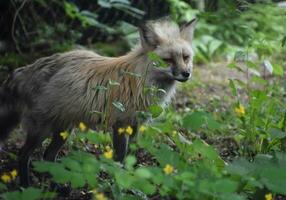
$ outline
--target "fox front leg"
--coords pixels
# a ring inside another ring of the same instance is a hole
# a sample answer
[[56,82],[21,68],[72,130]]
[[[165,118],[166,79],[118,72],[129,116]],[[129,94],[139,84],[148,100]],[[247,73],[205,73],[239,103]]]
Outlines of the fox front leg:
[[137,123],[122,123],[118,122],[113,125],[113,142],[114,156],[114,160],[117,161],[122,162],[124,159],[127,153],[128,149],[128,145],[130,137],[134,137],[135,134],[136,136],[137,128]]

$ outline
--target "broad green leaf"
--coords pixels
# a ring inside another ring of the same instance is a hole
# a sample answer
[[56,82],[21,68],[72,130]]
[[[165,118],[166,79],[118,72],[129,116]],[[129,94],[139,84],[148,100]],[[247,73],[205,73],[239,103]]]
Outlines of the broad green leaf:
[[144,179],[151,178],[152,177],[152,173],[146,168],[139,168],[135,170],[135,175],[141,178],[146,178]]
[[134,181],[135,181],[134,178],[135,177],[133,177],[127,173],[122,171],[117,172],[115,173],[115,177],[116,181],[119,185],[120,186],[124,188],[130,188]]
[[286,189],[285,191],[286,185],[286,174],[285,167],[273,166],[274,167],[270,167],[264,168],[264,169],[260,175],[260,179],[263,184],[271,191],[285,195],[286,195]]
[[183,127],[195,131],[202,127],[204,125],[205,125],[210,129],[215,130],[213,129],[218,129],[220,128],[220,124],[208,113],[201,111],[197,111],[190,114],[187,114],[183,119]]
[[237,190],[238,186],[239,183],[225,178],[226,179],[222,179],[215,181],[217,182],[212,183],[212,188],[213,192],[218,193],[229,193],[227,194],[233,193]]

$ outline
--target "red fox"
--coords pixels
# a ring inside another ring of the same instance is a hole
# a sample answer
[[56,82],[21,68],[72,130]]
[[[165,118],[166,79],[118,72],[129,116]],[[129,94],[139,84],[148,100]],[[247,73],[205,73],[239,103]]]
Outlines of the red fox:
[[[113,147],[116,161],[123,161],[128,147],[129,137],[123,134],[118,134],[118,128],[131,126],[134,132],[137,132],[138,121],[136,117],[136,111],[145,111],[152,103],[151,96],[145,93],[143,88],[154,86],[166,90],[165,94],[160,96],[160,103],[167,101],[174,94],[176,82],[185,82],[191,77],[193,65],[193,51],[191,45],[196,22],[195,18],[181,27],[168,19],[158,19],[160,20],[149,21],[139,28],[140,42],[132,51],[121,57],[107,57],[101,56],[91,51],[83,50],[76,50],[38,59],[32,64],[15,70],[0,88],[0,139],[4,140],[15,126],[20,123],[27,134],[26,141],[20,152],[19,159],[19,168],[20,182],[23,187],[29,185],[29,160],[32,153],[46,138],[52,137],[51,142],[44,153],[44,160],[54,161],[65,140],[61,138],[59,133],[66,130],[70,130],[82,121],[90,128],[94,128],[103,121],[112,132]],[[165,68],[158,68],[148,56],[148,52],[154,52],[169,66]],[[108,87],[111,81],[115,81],[119,84],[106,91],[96,89],[97,86]],[[121,102],[125,109],[124,113],[111,104],[115,102]],[[93,113],[93,111],[105,113],[105,117]],[[141,76],[133,76],[137,73]]]

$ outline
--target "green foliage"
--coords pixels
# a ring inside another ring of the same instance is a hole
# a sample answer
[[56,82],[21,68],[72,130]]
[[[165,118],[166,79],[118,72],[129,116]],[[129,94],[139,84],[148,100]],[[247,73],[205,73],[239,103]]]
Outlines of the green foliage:
[[200,128],[204,128],[206,127],[210,129],[210,130],[214,130],[220,128],[220,124],[208,113],[200,111],[199,111],[188,114],[183,118],[183,127],[189,129],[193,131],[197,131]]
[[277,153],[273,155],[260,155],[262,154],[256,156],[253,162],[249,162],[245,159],[240,159],[235,161],[230,165],[225,168],[231,174],[240,180],[241,184],[241,187],[248,188],[248,189],[252,188],[261,189],[265,188],[270,191],[281,194],[286,194],[285,187],[286,189],[286,181],[285,183],[286,174],[285,170],[286,164],[285,154]]
[[47,199],[53,199],[55,196],[55,194],[50,192],[43,192],[43,190],[36,188],[31,187],[24,189],[21,191],[11,192],[7,192],[1,195],[0,196],[1,197],[5,200],[25,200],[29,199],[30,200]]

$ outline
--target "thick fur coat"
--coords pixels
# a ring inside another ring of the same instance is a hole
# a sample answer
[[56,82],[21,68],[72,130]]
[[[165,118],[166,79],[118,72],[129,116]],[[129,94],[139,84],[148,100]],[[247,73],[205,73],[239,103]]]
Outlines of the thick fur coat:
[[[167,92],[159,95],[159,103],[163,103],[169,100],[174,93],[177,81],[185,82],[191,77],[193,52],[191,47],[191,43],[195,24],[195,20],[181,27],[166,19],[156,21],[150,21],[139,29],[141,41],[132,51],[123,56],[114,58],[101,56],[91,51],[83,50],[76,50],[39,59],[33,64],[15,70],[0,89],[0,124],[1,138],[4,139],[14,126],[21,122],[23,128],[27,133],[27,139],[20,156],[20,170],[21,184],[28,185],[28,168],[29,158],[34,149],[47,137],[53,136],[53,140],[44,155],[46,160],[54,160],[59,149],[65,142],[58,136],[59,132],[70,129],[82,122],[86,123],[90,128],[95,128],[100,124],[105,124],[107,128],[113,128],[113,143],[117,159],[122,161],[127,150],[128,138],[124,136],[118,136],[117,129],[121,126],[131,125],[136,132],[137,128],[136,111],[146,111],[150,105],[155,103],[145,88],[152,87],[159,87]],[[153,51],[168,64],[168,68],[155,68],[153,61],[148,58],[148,52]],[[123,104],[125,111],[121,111],[112,104],[117,101]]]

